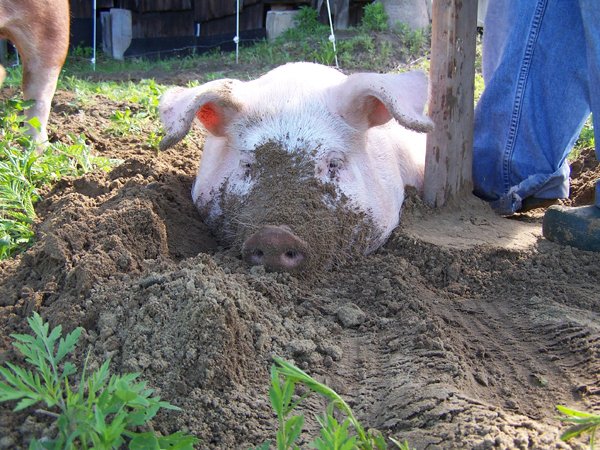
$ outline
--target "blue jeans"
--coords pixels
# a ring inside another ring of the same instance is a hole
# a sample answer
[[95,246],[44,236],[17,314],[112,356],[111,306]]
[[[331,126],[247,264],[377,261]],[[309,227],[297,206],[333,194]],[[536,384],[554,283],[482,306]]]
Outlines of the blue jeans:
[[[489,202],[499,214],[511,215],[521,208],[523,199],[531,196],[544,199],[567,198],[569,193],[569,168],[566,159],[591,111],[597,123],[600,119],[600,21],[600,0],[494,0],[489,3],[485,22],[483,52],[483,71],[486,87],[475,109],[474,160],[473,167],[474,193]],[[600,145],[600,126],[595,126],[595,140]],[[600,195],[596,195],[596,206],[600,206]],[[600,154],[597,145],[596,156]]]

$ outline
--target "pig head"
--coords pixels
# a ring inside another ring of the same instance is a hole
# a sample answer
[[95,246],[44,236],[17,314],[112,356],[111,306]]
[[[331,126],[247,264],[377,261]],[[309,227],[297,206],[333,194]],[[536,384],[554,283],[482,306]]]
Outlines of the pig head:
[[[21,57],[23,68],[23,92],[25,100],[35,100],[35,104],[26,111],[27,119],[38,117],[40,124],[39,130],[35,127],[30,127],[29,133],[37,143],[41,144],[47,141],[47,135],[46,128],[50,111],[51,101],[54,95],[59,74],[68,52],[70,19],[69,14],[69,0],[55,0],[51,2],[44,0],[0,0],[0,39],[8,39],[16,46]],[[0,65],[0,85],[3,77],[4,70]]]
[[311,63],[292,63],[280,67],[253,81],[243,82],[230,79],[218,80],[193,88],[173,88],[162,96],[159,109],[166,134],[161,144],[162,150],[170,147],[186,136],[194,120],[198,120],[207,131],[201,162],[192,190],[192,198],[206,222],[227,244],[237,247],[247,262],[274,270],[292,271],[321,269],[343,263],[350,258],[371,252],[384,243],[399,221],[406,184],[422,189],[425,154],[425,133],[432,128],[432,121],[422,113],[428,97],[427,77],[422,73],[382,74],[361,73],[347,76],[335,69]]

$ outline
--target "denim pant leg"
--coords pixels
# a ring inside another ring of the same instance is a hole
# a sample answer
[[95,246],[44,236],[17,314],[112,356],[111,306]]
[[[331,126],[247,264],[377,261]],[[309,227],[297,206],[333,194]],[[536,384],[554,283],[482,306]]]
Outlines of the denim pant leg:
[[[583,24],[587,45],[587,55],[589,83],[591,106],[594,122],[594,130],[596,146],[596,156],[600,161],[600,25],[600,6],[598,6],[598,0],[579,0]],[[595,205],[600,208],[600,179],[596,183]]]
[[[488,42],[484,49],[493,47],[496,61],[483,61],[486,68],[486,86],[475,112],[474,161],[473,168],[474,192],[491,203],[500,214],[512,214],[521,207],[521,200],[531,195],[542,198],[563,198],[568,196],[568,182],[569,168],[565,160],[590,112],[590,99],[585,34],[578,0],[497,0],[489,5],[484,34],[489,31],[496,42]],[[600,1],[598,6],[591,0],[589,8],[600,8]]]

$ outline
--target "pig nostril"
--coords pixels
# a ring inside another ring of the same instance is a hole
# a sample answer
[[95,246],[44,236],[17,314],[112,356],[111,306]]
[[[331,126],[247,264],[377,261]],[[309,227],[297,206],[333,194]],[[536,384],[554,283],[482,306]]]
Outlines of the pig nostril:
[[304,254],[297,250],[288,250],[281,255],[281,262],[283,268],[292,269],[297,269],[303,262],[305,258]]
[[262,265],[264,262],[264,252],[260,249],[255,249],[250,252],[249,252],[248,256],[249,262],[255,265]]

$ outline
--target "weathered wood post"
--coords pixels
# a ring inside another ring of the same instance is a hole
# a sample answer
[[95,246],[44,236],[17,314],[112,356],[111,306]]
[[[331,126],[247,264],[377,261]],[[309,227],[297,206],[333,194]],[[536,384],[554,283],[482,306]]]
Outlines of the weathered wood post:
[[435,130],[428,134],[425,174],[424,200],[431,206],[440,207],[472,190],[472,159],[474,92],[474,71],[477,17],[477,0],[433,0],[432,11],[432,34],[430,74],[431,94],[429,105],[429,114],[435,124]]

